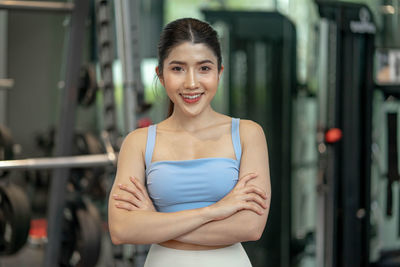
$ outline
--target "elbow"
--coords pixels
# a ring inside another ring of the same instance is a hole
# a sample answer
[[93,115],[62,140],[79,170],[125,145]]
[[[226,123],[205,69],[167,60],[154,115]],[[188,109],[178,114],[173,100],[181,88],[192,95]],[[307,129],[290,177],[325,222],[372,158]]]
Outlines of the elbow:
[[129,228],[123,226],[125,225],[119,225],[113,224],[115,225],[109,225],[109,232],[111,240],[114,245],[133,244],[149,244],[153,242],[146,242],[148,241],[145,236],[142,235],[137,231],[131,227]]
[[111,240],[114,245],[118,245],[125,244],[125,242],[123,238],[123,236],[120,232],[122,231],[118,231],[115,227],[110,227],[110,232],[109,230]]
[[259,241],[257,240],[261,239],[263,233],[264,232],[259,230],[257,231],[252,231],[252,232],[249,236],[249,241]]
[[114,235],[110,234],[112,243],[115,245],[121,245],[125,243],[123,242],[121,242],[123,241]]
[[248,232],[247,238],[247,241],[256,241],[260,240],[264,231],[264,225],[259,225],[261,224],[254,223],[250,228]]

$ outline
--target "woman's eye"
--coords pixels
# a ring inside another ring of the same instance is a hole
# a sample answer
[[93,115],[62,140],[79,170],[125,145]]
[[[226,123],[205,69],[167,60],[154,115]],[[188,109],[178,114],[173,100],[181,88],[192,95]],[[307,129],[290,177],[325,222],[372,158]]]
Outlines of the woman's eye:
[[176,66],[171,69],[174,71],[181,71],[184,69],[182,67]]

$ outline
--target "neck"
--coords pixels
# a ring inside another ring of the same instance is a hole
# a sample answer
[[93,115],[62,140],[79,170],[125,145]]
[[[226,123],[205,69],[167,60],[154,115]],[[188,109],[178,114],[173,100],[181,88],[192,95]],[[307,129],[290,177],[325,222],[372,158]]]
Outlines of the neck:
[[172,126],[178,129],[181,129],[190,132],[196,131],[200,129],[206,128],[214,123],[218,113],[213,110],[211,106],[199,114],[194,116],[188,116],[179,111],[175,108],[172,114],[169,118],[171,125]]

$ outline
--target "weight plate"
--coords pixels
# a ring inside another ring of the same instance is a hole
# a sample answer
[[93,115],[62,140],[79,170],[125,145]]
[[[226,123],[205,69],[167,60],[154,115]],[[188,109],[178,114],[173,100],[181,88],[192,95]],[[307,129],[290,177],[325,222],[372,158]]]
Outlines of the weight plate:
[[[102,233],[101,222],[97,215],[98,213],[97,209],[91,204],[84,204],[79,201],[76,203],[70,203],[67,207],[64,213],[64,230],[60,262],[60,266],[66,266],[70,267],[74,266],[79,267],[94,267],[99,259],[100,254]],[[85,208],[90,205],[89,209]]]
[[0,255],[10,255],[16,253],[26,242],[29,234],[31,214],[28,198],[22,189],[15,185],[10,184],[8,185],[0,185]]
[[[13,147],[14,144],[13,139],[11,133],[9,129],[3,125],[0,125],[0,161],[3,160],[11,160],[14,158]],[[6,171],[0,170],[0,178],[5,177],[8,173],[8,171]]]
[[94,67],[92,65],[88,65],[81,68],[79,84],[78,91],[79,95],[78,96],[78,102],[83,106],[89,106],[93,104],[96,98],[96,93],[98,89],[96,78],[96,75]]

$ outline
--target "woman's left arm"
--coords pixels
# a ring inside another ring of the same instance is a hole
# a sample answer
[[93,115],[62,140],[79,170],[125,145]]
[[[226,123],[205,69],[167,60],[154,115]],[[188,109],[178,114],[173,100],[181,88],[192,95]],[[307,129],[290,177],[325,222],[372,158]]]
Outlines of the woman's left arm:
[[271,192],[267,146],[266,139],[262,127],[253,121],[245,120],[240,120],[240,128],[242,147],[242,154],[239,177],[249,173],[256,173],[259,175],[254,179],[248,182],[255,185],[265,191],[267,195],[267,209],[264,210],[264,214],[259,215],[252,211],[244,210],[240,211],[233,215],[223,220],[210,222],[200,227],[195,230],[180,237],[177,240],[182,242],[203,245],[229,245],[237,242],[252,241],[260,239],[265,227],[268,216],[271,196]]

